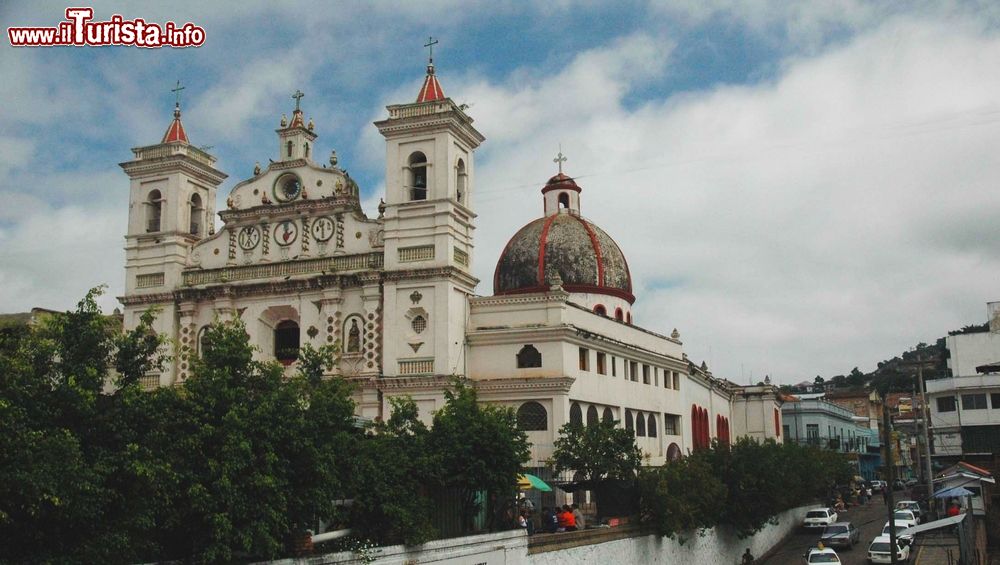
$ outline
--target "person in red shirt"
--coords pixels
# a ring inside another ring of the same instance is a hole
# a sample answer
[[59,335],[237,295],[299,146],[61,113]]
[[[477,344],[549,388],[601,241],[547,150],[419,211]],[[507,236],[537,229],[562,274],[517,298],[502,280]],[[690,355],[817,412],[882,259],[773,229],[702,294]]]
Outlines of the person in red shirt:
[[562,511],[559,515],[559,520],[560,526],[564,528],[564,531],[576,531],[577,529],[575,517],[573,515],[571,507],[568,505],[563,505]]
[[959,506],[954,502],[952,502],[946,511],[946,515],[949,517],[958,516],[961,512]]

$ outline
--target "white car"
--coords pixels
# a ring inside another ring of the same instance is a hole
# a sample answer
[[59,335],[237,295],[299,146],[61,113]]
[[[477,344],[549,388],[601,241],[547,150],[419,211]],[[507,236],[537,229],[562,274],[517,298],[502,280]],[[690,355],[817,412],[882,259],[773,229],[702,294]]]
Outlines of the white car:
[[[873,540],[868,550],[868,559],[870,563],[891,563],[891,543],[889,535],[880,535]],[[897,540],[897,561],[904,562],[908,562],[910,555],[910,546],[901,544]]]
[[[897,540],[903,541],[907,545],[913,543],[914,536],[911,534],[901,536],[900,532],[910,527],[910,526],[903,522],[894,522],[896,532]],[[882,536],[890,536],[890,529],[889,522],[886,522],[882,531]]]
[[873,492],[880,492],[884,489],[886,485],[885,481],[875,479],[870,482]]
[[902,510],[896,509],[893,514],[893,520],[896,525],[904,524],[908,527],[912,527],[918,525],[918,519],[911,510]]
[[803,527],[807,529],[822,529],[829,525],[836,523],[838,519],[838,514],[830,508],[817,508],[808,511],[803,522]]
[[806,564],[826,564],[830,563],[839,564],[842,562],[834,549],[824,547],[811,549],[806,555]]
[[919,522],[922,515],[922,511],[920,506],[918,502],[911,500],[905,500],[903,501],[897,502],[895,506],[896,510],[908,510],[912,512]]

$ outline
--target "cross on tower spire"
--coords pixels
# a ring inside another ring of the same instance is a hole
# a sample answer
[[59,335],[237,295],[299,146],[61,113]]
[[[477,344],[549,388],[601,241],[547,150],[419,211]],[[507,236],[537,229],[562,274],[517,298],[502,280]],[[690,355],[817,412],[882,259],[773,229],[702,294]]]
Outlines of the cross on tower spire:
[[563,174],[562,168],[562,164],[568,160],[561,152],[561,143],[559,146],[559,152],[556,158],[552,159],[554,163],[557,163],[558,167],[559,174]]
[[295,111],[298,112],[300,111],[300,102],[301,98],[305,96],[298,88],[295,93],[291,96],[296,100],[296,104]]
[[429,35],[428,42],[423,46],[429,48],[429,64],[433,66],[433,46],[440,42]]
[[180,105],[181,91],[185,89],[181,84],[180,80],[178,78],[175,88],[170,91],[175,93],[175,108],[179,108]]

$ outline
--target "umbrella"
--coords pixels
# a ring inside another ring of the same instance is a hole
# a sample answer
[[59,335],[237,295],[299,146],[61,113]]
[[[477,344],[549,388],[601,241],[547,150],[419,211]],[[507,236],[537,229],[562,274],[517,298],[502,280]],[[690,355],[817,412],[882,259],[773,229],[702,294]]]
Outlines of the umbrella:
[[517,485],[520,490],[527,490],[533,488],[537,489],[541,491],[548,492],[552,490],[551,487],[535,475],[525,473],[518,476],[518,481]]
[[934,498],[955,498],[973,495],[974,493],[962,487],[953,487],[951,488],[943,489],[934,494]]

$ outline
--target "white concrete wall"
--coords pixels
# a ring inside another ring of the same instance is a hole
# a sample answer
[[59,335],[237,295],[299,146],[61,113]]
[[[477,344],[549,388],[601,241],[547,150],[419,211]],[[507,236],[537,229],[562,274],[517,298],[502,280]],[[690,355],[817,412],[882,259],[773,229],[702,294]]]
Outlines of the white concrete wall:
[[1000,361],[1000,333],[990,332],[975,333],[954,335],[946,338],[946,346],[949,351],[948,367],[952,370],[952,374],[957,377],[973,376],[977,374],[975,367]]
[[[799,525],[810,505],[790,510],[780,514],[776,525],[768,525],[751,538],[739,539],[730,529],[721,527],[706,531],[703,536],[691,531],[682,545],[677,540],[648,535],[528,555],[528,538],[521,530],[433,541],[417,548],[393,546],[378,549],[373,563],[377,565],[400,565],[412,563],[444,563],[458,565],[550,565],[602,563],[629,564],[675,564],[679,563],[727,565],[738,564],[745,549],[749,547],[753,555],[759,558],[779,543]],[[358,555],[348,552],[311,557],[308,562],[314,565],[348,563],[359,563]],[[282,565],[293,565],[297,560],[288,559],[276,562]]]

